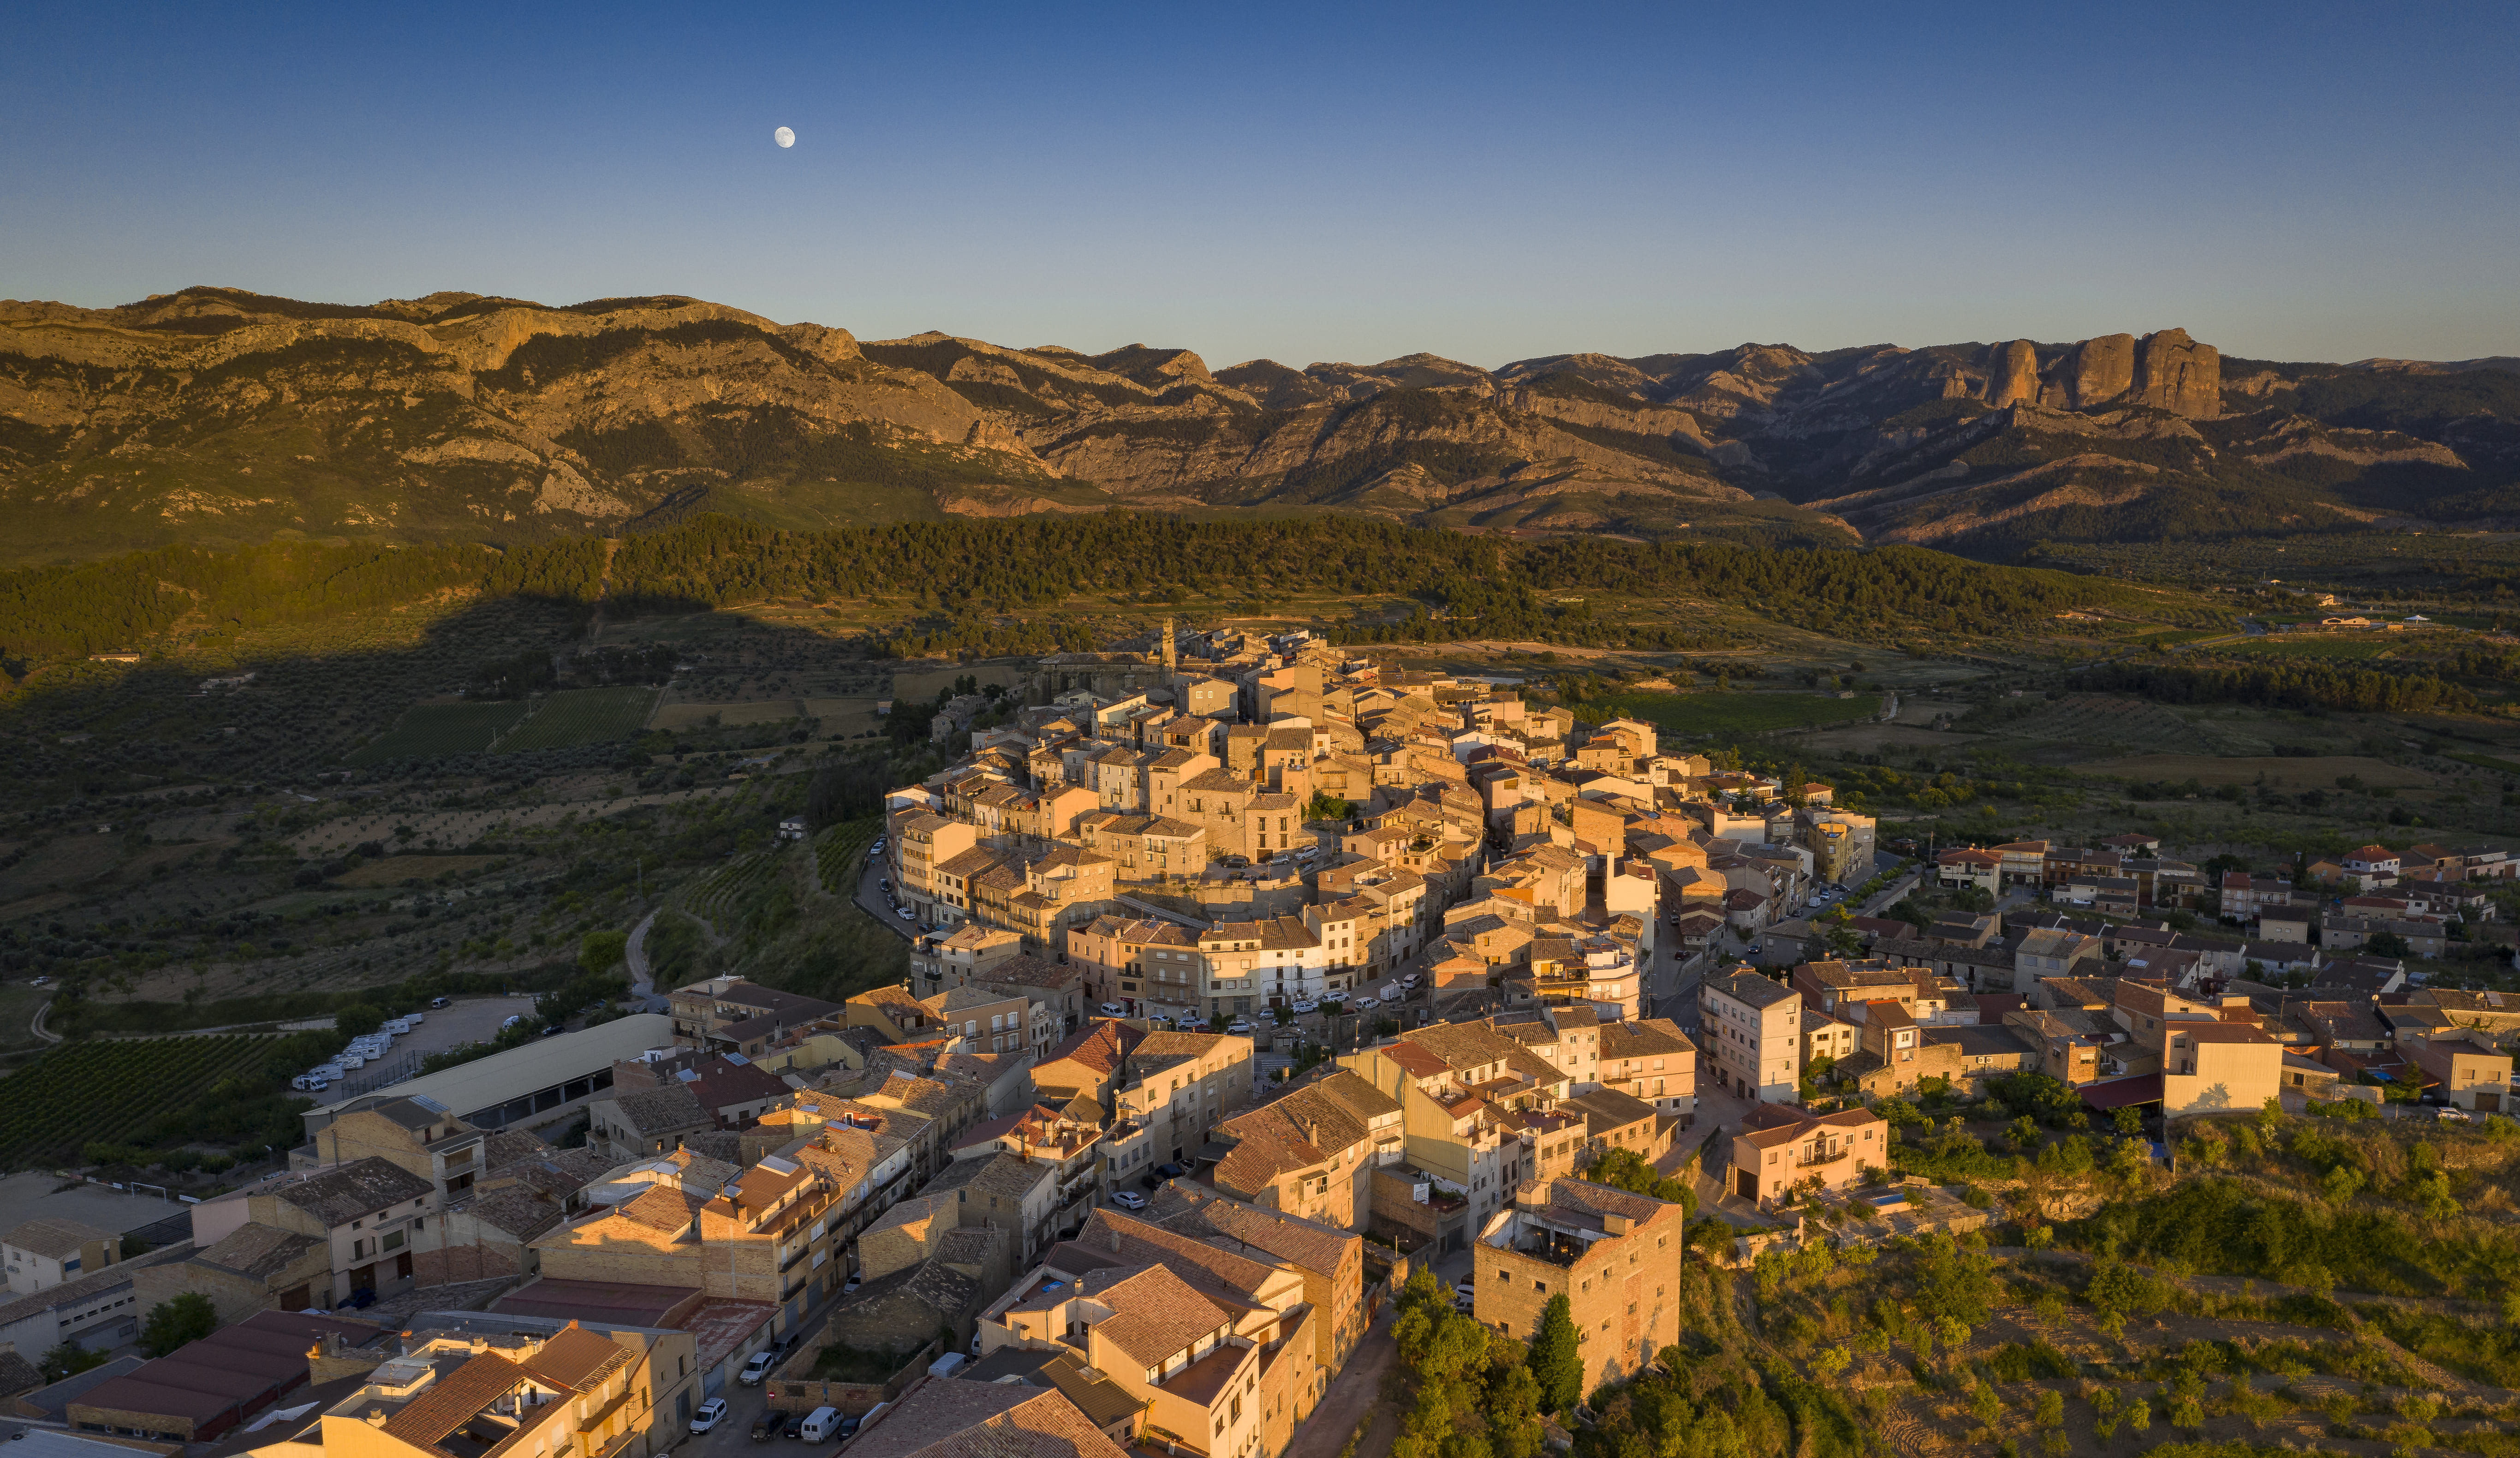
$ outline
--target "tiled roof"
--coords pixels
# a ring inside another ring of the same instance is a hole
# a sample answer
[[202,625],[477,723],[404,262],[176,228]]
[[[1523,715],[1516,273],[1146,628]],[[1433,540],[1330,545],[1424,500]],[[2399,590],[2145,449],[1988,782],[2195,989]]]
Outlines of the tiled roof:
[[572,1389],[585,1389],[614,1367],[628,1364],[629,1350],[609,1339],[571,1323],[521,1364],[526,1371],[557,1386]]
[[1083,1246],[1104,1248],[1128,1263],[1160,1263],[1193,1285],[1209,1284],[1247,1299],[1253,1298],[1275,1271],[1274,1261],[1254,1259],[1154,1222],[1099,1207],[1092,1211],[1077,1240]]
[[327,1244],[323,1239],[249,1221],[194,1257],[199,1262],[260,1281],[282,1274],[312,1251]]
[[1189,1181],[1173,1181],[1159,1190],[1149,1213],[1168,1229],[1187,1235],[1203,1235],[1227,1250],[1246,1249],[1323,1275],[1335,1274],[1350,1256],[1362,1254],[1362,1237],[1319,1222],[1264,1209],[1215,1194]]
[[617,1112],[633,1133],[644,1137],[705,1126],[712,1121],[696,1093],[678,1080],[658,1088],[616,1093],[612,1101]]
[[1060,1391],[997,1383],[929,1381],[920,1386],[850,1443],[850,1458],[1126,1458],[1123,1451]]
[[1087,1278],[1092,1299],[1115,1313],[1097,1325],[1097,1332],[1128,1355],[1149,1367],[1160,1367],[1174,1354],[1192,1346],[1197,1339],[1227,1325],[1237,1314],[1196,1290],[1166,1264],[1149,1263],[1136,1269],[1124,1268]]
[[428,1389],[385,1420],[384,1433],[414,1446],[431,1449],[501,1396],[529,1379],[524,1369],[497,1354],[485,1352],[474,1355],[452,1371],[438,1377]]
[[325,1170],[276,1192],[281,1200],[316,1216],[329,1227],[347,1224],[351,1220],[398,1205],[420,1200],[432,1193],[435,1185],[380,1157],[370,1157]]

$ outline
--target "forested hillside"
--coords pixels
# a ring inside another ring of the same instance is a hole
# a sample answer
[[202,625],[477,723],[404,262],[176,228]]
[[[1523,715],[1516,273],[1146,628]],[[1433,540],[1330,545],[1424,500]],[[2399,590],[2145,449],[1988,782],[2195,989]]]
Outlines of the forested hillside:
[[[17,661],[174,646],[263,623],[296,621],[447,595],[536,598],[586,608],[601,598],[629,613],[722,608],[781,599],[899,601],[905,617],[927,616],[987,636],[987,616],[1093,592],[1153,602],[1186,592],[1381,594],[1418,599],[1417,636],[1538,637],[1558,623],[1590,621],[1589,605],[1569,593],[1702,597],[1822,631],[1873,640],[1912,631],[2020,632],[2064,610],[2127,597],[2132,589],[2054,571],[1994,568],[1912,547],[1865,552],[1589,538],[1511,539],[1319,517],[1246,523],[1112,513],[1008,521],[918,523],[816,532],[785,531],[723,516],[704,516],[621,540],[609,556],[605,540],[577,537],[494,551],[472,546],[396,547],[281,543],[225,553],[174,547],[70,568],[27,569],[0,575],[0,654]],[[909,656],[982,646],[931,623],[871,640],[871,649]],[[1034,624],[1025,642],[989,643],[990,653],[1092,646]]]

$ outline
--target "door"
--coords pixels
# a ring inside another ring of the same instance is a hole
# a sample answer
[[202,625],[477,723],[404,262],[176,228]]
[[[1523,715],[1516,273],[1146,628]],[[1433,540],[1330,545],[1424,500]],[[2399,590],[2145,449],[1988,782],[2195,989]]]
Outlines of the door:
[[2501,1105],[2501,1095],[2491,1092],[2480,1091],[2474,1095],[2475,1109],[2480,1112],[2499,1112]]
[[286,1311],[301,1311],[309,1305],[310,1290],[307,1284],[301,1283],[280,1294],[277,1302],[278,1309]]
[[1756,1172],[1751,1170],[1735,1170],[1736,1192],[1741,1198],[1755,1202],[1758,1198],[1758,1184]]

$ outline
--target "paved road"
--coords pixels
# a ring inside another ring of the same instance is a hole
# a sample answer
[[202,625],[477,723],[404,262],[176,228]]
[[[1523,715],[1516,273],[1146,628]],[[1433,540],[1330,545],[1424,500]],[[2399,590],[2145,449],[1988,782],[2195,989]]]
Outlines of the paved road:
[[[1396,1343],[1391,1332],[1396,1302],[1386,1301],[1317,1407],[1296,1432],[1284,1458],[1337,1458],[1368,1413],[1375,1413],[1384,1378],[1396,1359]],[[1360,1454],[1387,1452],[1397,1434],[1398,1410],[1394,1408],[1377,1413],[1377,1432],[1356,1449]]]
[[916,922],[898,917],[890,898],[879,884],[890,875],[887,858],[879,857],[865,862],[853,900],[865,911],[907,940],[914,940],[918,934]]
[[638,1002],[640,1011],[662,1012],[670,1005],[669,999],[656,994],[653,987],[652,973],[646,950],[646,940],[656,919],[657,911],[651,911],[630,933],[625,948],[625,960],[632,979],[632,995]]

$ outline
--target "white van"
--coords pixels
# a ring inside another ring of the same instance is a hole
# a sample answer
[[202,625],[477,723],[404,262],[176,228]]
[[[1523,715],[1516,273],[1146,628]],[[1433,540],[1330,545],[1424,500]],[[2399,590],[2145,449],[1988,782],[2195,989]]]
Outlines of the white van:
[[953,1377],[961,1368],[968,1363],[969,1358],[960,1351],[948,1353],[932,1362],[926,1370],[931,1377],[946,1379]]
[[311,1072],[298,1075],[292,1080],[292,1087],[293,1091],[308,1092],[319,1091],[329,1086],[330,1080],[320,1072]]
[[826,1442],[836,1434],[840,1421],[840,1415],[835,1407],[825,1405],[817,1408],[807,1416],[800,1428],[800,1437],[807,1442]]

